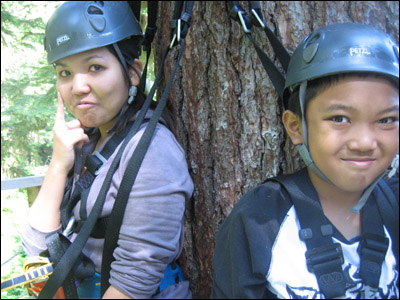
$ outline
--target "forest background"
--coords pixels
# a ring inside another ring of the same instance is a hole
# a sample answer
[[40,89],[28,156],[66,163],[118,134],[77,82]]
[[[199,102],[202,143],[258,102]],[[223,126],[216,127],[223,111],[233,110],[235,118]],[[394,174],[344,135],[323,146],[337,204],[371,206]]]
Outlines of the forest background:
[[[298,156],[283,130],[280,120],[282,108],[277,101],[277,95],[262,66],[253,46],[245,36],[241,27],[229,17],[225,1],[195,1],[189,34],[185,40],[185,50],[169,99],[176,115],[179,140],[186,152],[189,169],[195,184],[194,195],[187,204],[185,216],[185,248],[180,262],[191,285],[194,298],[208,298],[212,281],[212,258],[216,234],[220,225],[243,194],[259,184],[268,177],[295,171],[301,167]],[[1,1],[1,180],[32,175],[44,175],[52,152],[52,129],[56,104],[55,75],[52,67],[47,64],[42,42],[45,24],[60,1]],[[276,34],[290,54],[305,36],[318,27],[339,22],[357,22],[373,25],[390,34],[398,44],[399,36],[399,1],[260,1],[266,25]],[[20,272],[24,255],[19,238],[19,225],[25,216],[28,205],[26,189],[16,193],[12,191],[1,191],[1,271],[2,279]],[[158,31],[153,45],[154,55],[154,70],[158,69],[162,54],[170,39],[169,24],[175,1],[162,1],[157,25]],[[263,32],[254,28],[253,37],[278,65],[275,55]],[[177,49],[173,48],[165,66],[166,78],[169,78],[177,56]],[[28,298],[23,289],[14,289],[1,294],[1,298]],[[241,5],[248,11],[248,3],[243,1]],[[166,82],[162,82],[160,87],[161,91]]]

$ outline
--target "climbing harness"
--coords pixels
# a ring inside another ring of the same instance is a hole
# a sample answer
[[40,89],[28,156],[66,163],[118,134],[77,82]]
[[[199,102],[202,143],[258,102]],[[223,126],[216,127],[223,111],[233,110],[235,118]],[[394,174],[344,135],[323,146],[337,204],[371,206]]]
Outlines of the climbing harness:
[[24,273],[9,279],[5,280],[1,282],[1,290],[2,292],[18,286],[25,285],[26,287],[30,283],[34,281],[47,279],[49,275],[51,275],[53,271],[53,266],[49,259],[45,257],[39,256],[29,257],[24,259],[23,266]]
[[[105,239],[103,252],[101,278],[101,295],[103,295],[109,286],[108,280],[113,256],[113,252],[117,245],[119,232],[128,198],[143,159],[149,145],[156,126],[159,121],[167,100],[184,48],[183,40],[188,32],[193,5],[193,1],[185,1],[184,6],[184,13],[179,17],[182,11],[182,2],[178,1],[175,8],[173,23],[177,25],[172,30],[172,41],[165,51],[158,74],[152,88],[134,122],[123,140],[122,144],[109,169],[95,203],[90,214],[79,226],[79,232],[74,241],[60,256],[51,275],[38,298],[45,299],[51,298],[62,283],[65,293],[67,298],[78,298],[72,281],[73,277],[71,271],[81,253],[83,248],[97,223],[114,173],[118,167],[121,157],[129,141],[138,132],[152,101],[156,89],[163,74],[163,66],[170,50],[176,45],[180,46],[177,62],[170,79],[163,93],[129,162],[122,180],[112,212],[107,221],[114,226],[106,226]],[[93,180],[93,176],[101,170],[101,166],[107,161],[107,154],[102,151],[91,156],[89,160],[95,162],[90,168],[94,173],[86,171],[88,178],[83,179],[81,183],[82,187],[88,187]],[[75,222],[65,214],[62,218],[66,234],[72,233],[74,226],[67,224]],[[52,247],[60,236],[55,234],[54,242],[49,236],[48,246]],[[81,197],[87,197],[88,188],[81,192]],[[154,34],[155,28],[155,21],[149,30]],[[74,201],[65,205],[70,208],[74,207]],[[148,37],[147,41],[151,43],[152,38]],[[157,12],[156,8],[151,10]],[[149,43],[144,46],[149,47]]]
[[[306,256],[307,267],[310,272],[315,274],[321,293],[328,299],[345,296],[346,288],[346,278],[341,267],[344,261],[340,244],[334,243],[332,238],[334,230],[332,225],[323,212],[320,203],[307,195],[313,195],[317,197],[315,191],[311,190],[305,181],[307,177],[307,170],[303,169],[301,174],[275,178],[267,180],[278,182],[292,198],[301,227],[299,234],[300,238],[304,241],[307,247]],[[361,215],[362,233],[358,249],[360,260],[360,276],[368,289],[378,290],[381,268],[388,250],[389,241],[386,237],[383,228],[384,224],[392,236],[398,236],[399,231],[398,222],[398,213],[399,207],[395,195],[382,179],[366,204]],[[398,243],[393,243],[392,248],[395,255],[398,260]],[[379,213],[375,214],[377,206]]]

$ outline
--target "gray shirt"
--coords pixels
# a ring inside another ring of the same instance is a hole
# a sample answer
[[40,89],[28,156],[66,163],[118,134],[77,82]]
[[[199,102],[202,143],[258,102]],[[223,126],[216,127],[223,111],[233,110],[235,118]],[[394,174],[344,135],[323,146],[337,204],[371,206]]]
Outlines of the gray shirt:
[[[164,125],[158,124],[130,194],[120,231],[118,245],[114,252],[115,261],[111,264],[110,284],[131,297],[136,298],[150,298],[158,287],[163,276],[163,272],[169,263],[178,258],[183,247],[185,201],[190,198],[193,192],[193,183],[189,175],[184,152],[172,133]],[[123,175],[131,157],[147,125],[142,125],[141,129],[130,141],[123,153],[119,167],[115,173],[100,217],[110,215]],[[22,234],[22,240],[24,248],[28,256],[38,255],[42,251],[46,249],[45,237],[53,232],[41,232],[26,222],[23,227]],[[110,166],[120,146],[118,146],[100,173],[95,179],[90,190],[87,202],[87,214],[89,215]],[[100,272],[104,239],[95,239],[90,237],[82,251],[95,263],[97,273]],[[80,200],[74,210],[75,219],[79,219]],[[75,238],[77,234],[72,234],[71,241]]]

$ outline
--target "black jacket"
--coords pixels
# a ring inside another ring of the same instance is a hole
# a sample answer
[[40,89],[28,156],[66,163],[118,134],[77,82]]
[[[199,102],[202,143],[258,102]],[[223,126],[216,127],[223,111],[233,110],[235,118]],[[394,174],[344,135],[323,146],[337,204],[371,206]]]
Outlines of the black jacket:
[[[322,296],[319,290],[315,275],[307,270],[305,257],[306,245],[299,237],[300,226],[290,193],[276,181],[268,181],[244,195],[221,226],[217,236],[216,246],[214,254],[214,278],[211,298],[265,298],[269,299],[278,297],[285,298],[318,298]],[[390,188],[394,193],[396,207],[393,216],[384,216],[393,226],[388,226],[385,221],[386,234],[390,241],[389,249],[382,267],[381,284],[377,295],[369,295],[373,297],[398,297],[398,204],[399,194],[398,177],[389,182]],[[343,266],[346,282],[346,297],[364,297],[364,284],[358,275],[359,263],[357,248],[360,240],[356,237],[349,241],[334,227],[333,240],[341,244],[345,260]],[[306,168],[290,176],[301,179],[298,184],[305,197],[309,197],[314,201],[319,201],[317,193],[309,178]],[[387,207],[389,199],[376,187],[365,205],[375,205],[374,196]]]

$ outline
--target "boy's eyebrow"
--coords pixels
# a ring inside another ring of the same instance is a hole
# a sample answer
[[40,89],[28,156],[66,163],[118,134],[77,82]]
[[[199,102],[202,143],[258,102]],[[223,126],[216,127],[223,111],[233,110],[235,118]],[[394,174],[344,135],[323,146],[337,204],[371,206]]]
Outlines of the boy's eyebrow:
[[[98,54],[94,54],[92,55],[91,55],[87,57],[82,60],[82,63],[86,63],[92,59],[97,58],[104,59],[104,57]],[[55,64],[53,65],[58,66],[67,67],[67,65],[61,62],[55,62]]]
[[341,104],[332,104],[334,105],[330,105],[326,110],[326,112],[330,112],[340,110],[352,111],[356,111],[357,110],[353,107]]
[[[333,104],[326,109],[326,112],[331,112],[339,110],[343,110],[353,112],[351,111],[355,112],[356,110],[356,109],[350,106],[345,105],[341,104]],[[399,112],[399,106],[397,105],[392,105],[394,106],[381,110],[383,111],[378,112],[377,115],[382,115],[388,113],[395,112]]]
[[390,107],[379,112],[378,115],[382,115],[387,113],[396,112],[398,113],[399,111],[399,106],[397,105],[393,105],[395,106]]

